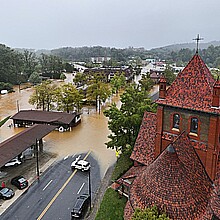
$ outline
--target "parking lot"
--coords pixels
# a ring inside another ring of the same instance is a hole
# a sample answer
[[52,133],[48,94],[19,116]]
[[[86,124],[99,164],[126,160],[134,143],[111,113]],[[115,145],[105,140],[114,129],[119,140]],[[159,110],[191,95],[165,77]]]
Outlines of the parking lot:
[[[17,198],[27,189],[22,190],[18,190],[16,187],[11,184],[11,179],[16,176],[21,175],[25,177],[29,182],[29,184],[30,184],[37,179],[37,178],[36,158],[32,158],[32,159],[25,160],[23,163],[17,166],[9,167],[2,167],[0,170],[1,171],[0,176],[0,183],[5,182],[5,186],[11,188],[15,191],[15,197],[7,201],[1,200],[0,201],[0,206],[1,206],[0,210],[0,214]],[[39,159],[39,167],[40,173],[42,172],[50,166],[56,158],[56,155],[48,152],[44,152],[40,154]]]

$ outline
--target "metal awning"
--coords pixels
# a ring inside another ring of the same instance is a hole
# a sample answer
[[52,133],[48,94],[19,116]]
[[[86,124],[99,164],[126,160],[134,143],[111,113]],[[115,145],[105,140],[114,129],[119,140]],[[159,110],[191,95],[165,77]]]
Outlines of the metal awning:
[[0,167],[4,166],[5,164],[6,163],[17,156],[25,150],[36,143],[36,140],[40,140],[41,139],[56,128],[56,126],[49,125],[43,124],[36,124],[26,129],[10,138],[0,143]]

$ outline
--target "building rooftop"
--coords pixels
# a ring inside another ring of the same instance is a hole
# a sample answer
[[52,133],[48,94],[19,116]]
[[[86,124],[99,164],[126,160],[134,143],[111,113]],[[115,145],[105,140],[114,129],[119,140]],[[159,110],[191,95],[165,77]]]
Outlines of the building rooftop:
[[147,112],[145,112],[142,122],[137,139],[136,140],[134,148],[130,158],[142,164],[147,165],[148,165],[154,161],[155,157],[155,145],[156,129],[156,125],[157,117],[155,113]]
[[11,119],[16,120],[23,120],[36,122],[41,121],[39,122],[52,123],[57,123],[70,124],[77,114],[75,113],[57,112],[48,111],[32,110],[22,110],[20,111],[11,117]]
[[131,188],[130,189],[130,198],[125,209],[125,219],[130,219],[131,215],[135,208],[145,208],[152,205],[157,205],[160,210],[164,210],[171,219],[206,219],[210,219],[214,213],[218,217],[220,217],[220,199],[217,195],[213,183],[209,178],[195,150],[191,145],[189,139],[185,133],[183,133],[158,156],[154,161],[154,162],[144,168],[138,177],[134,180]]
[[183,70],[183,71],[178,74],[177,77],[172,84],[167,90],[165,99],[158,99],[156,103],[166,105],[182,108],[193,110],[201,111],[209,113],[220,114],[220,108],[212,108],[213,86],[215,81],[208,68],[198,54],[195,54],[191,60],[188,64]]

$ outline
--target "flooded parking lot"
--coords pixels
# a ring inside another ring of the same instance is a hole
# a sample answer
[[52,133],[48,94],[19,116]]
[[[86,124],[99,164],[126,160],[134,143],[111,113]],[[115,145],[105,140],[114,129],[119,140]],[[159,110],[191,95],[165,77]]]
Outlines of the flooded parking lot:
[[[48,152],[52,153],[56,155],[58,159],[83,152],[92,151],[93,157],[97,159],[100,165],[101,172],[101,176],[103,176],[110,165],[111,166],[116,160],[115,153],[112,149],[107,149],[105,144],[108,140],[107,136],[110,132],[108,128],[108,119],[104,116],[102,112],[100,114],[95,111],[95,109],[90,106],[89,115],[88,112],[88,108],[84,108],[82,112],[82,119],[81,123],[70,131],[65,132],[61,133],[57,131],[54,131],[49,134],[43,139],[44,143],[44,150]],[[0,96],[0,120],[1,120],[10,115],[15,114],[18,110],[31,109],[36,109],[27,102],[34,89],[30,88],[24,89],[19,92],[18,88],[16,86],[14,93],[7,94]],[[9,119],[0,129],[0,140],[1,142],[14,135],[19,132],[20,132],[25,128],[17,128],[10,126],[13,120]],[[118,102],[117,96],[113,101]]]

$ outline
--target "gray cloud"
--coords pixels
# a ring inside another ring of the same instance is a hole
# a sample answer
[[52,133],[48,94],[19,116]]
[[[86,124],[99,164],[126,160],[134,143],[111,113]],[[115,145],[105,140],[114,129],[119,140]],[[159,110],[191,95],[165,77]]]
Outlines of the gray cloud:
[[215,40],[219,40],[219,36],[220,32],[219,28],[220,12],[219,14],[220,0],[187,0],[183,1],[171,0],[90,0],[21,0],[17,1],[11,0],[0,0],[1,4],[0,13],[0,43],[5,44],[11,47],[42,49],[50,49],[68,46],[75,47],[100,45],[121,48],[130,46],[137,47],[144,47],[148,49],[175,43],[192,42],[192,38],[196,37],[198,33],[204,38],[204,42]]

